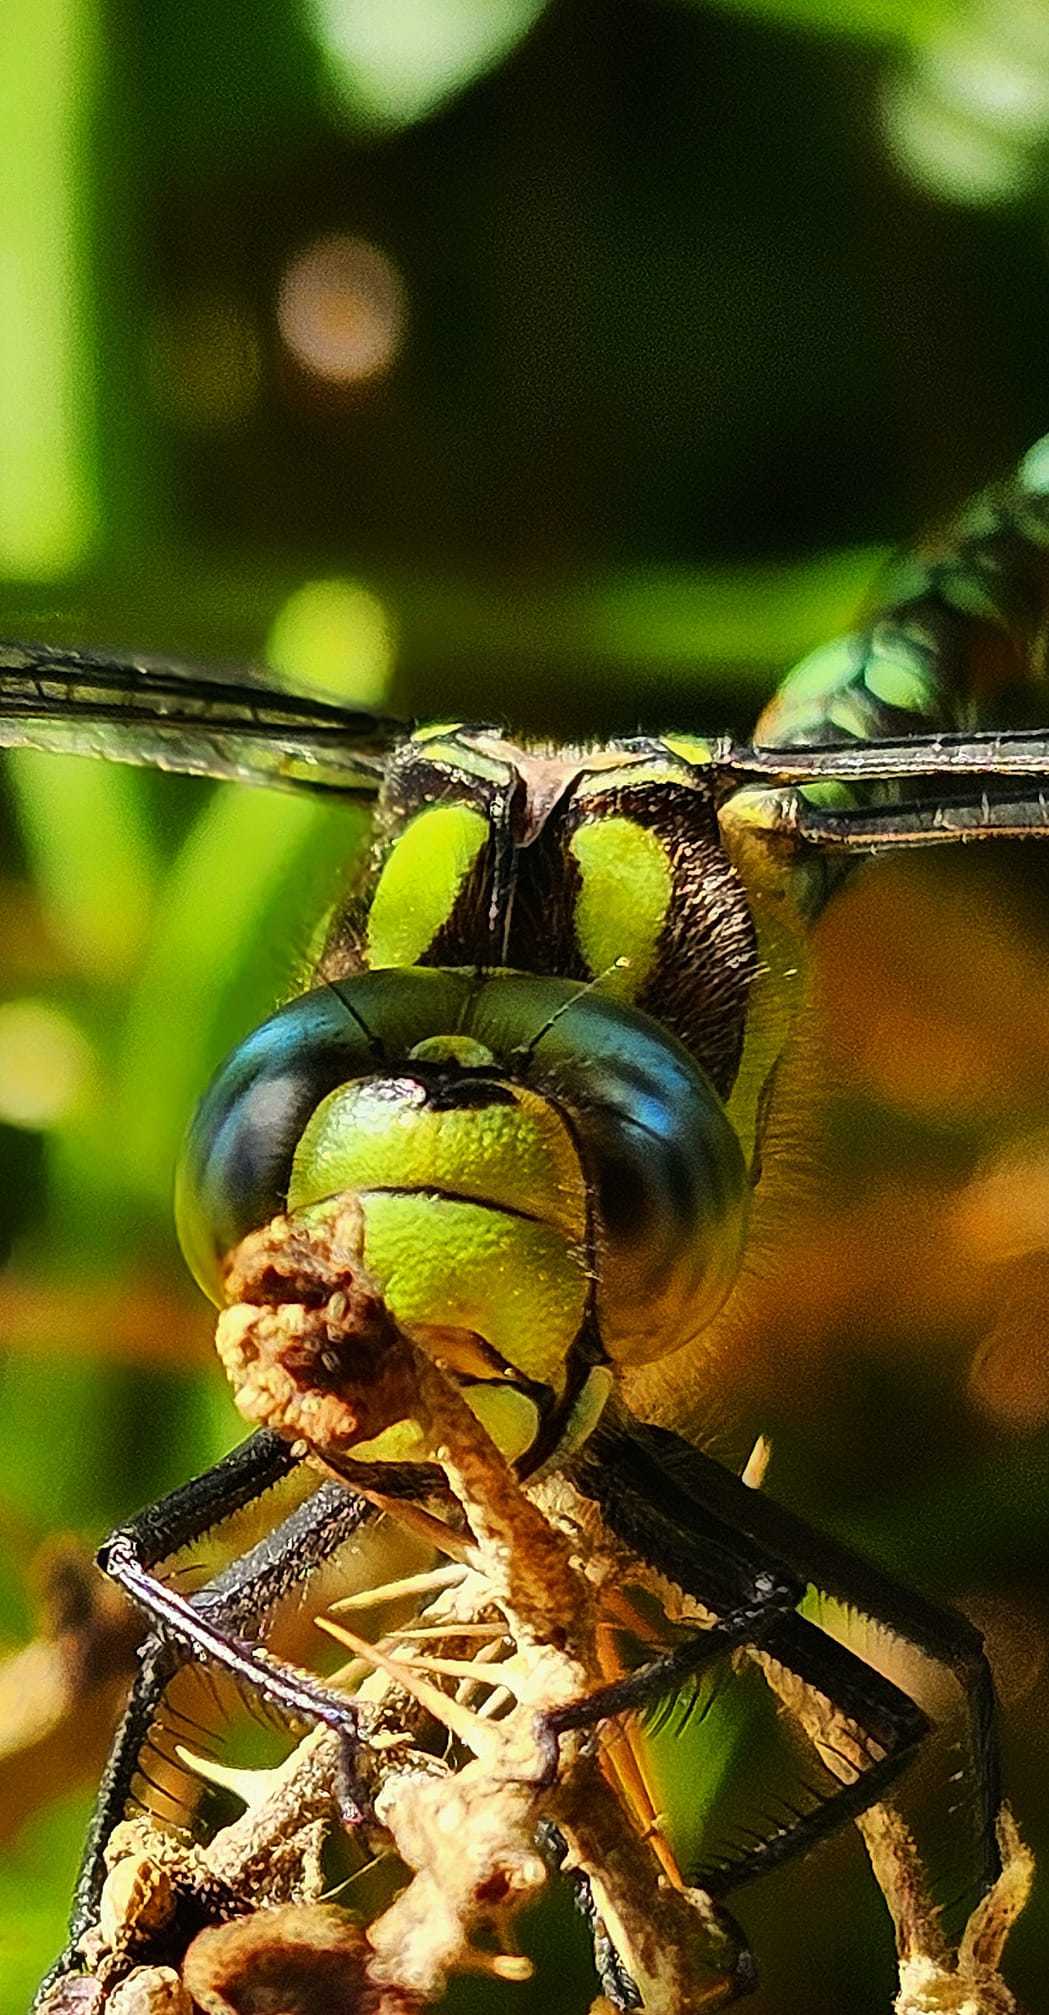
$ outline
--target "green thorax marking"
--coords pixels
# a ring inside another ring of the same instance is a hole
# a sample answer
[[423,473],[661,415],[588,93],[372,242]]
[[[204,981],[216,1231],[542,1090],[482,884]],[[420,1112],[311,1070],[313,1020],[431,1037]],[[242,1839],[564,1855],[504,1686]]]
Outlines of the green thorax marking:
[[418,963],[451,913],[461,889],[488,837],[488,822],[483,813],[465,804],[444,804],[418,812],[395,839],[383,867],[370,904],[367,925],[367,958],[372,967],[399,967]]
[[649,828],[628,817],[612,815],[577,827],[568,845],[582,876],[575,907],[575,930],[580,950],[590,973],[601,976],[607,989],[636,1000],[650,976],[673,898],[673,869],[663,840]]
[[723,1093],[733,1081],[742,1045],[748,992],[755,965],[754,932],[743,887],[720,842],[708,745],[699,737],[635,738],[594,748],[519,747],[492,730],[447,728],[431,739],[411,737],[393,758],[377,809],[373,847],[356,888],[334,922],[316,977],[332,981],[363,970],[419,964],[455,969],[512,970],[597,982],[661,1021],[686,1044]]

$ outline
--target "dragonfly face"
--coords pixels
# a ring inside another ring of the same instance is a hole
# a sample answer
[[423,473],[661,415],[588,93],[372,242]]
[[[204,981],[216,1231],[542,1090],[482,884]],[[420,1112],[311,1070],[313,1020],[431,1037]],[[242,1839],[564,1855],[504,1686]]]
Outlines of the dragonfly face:
[[[970,1794],[970,1888],[987,1888],[999,1869],[994,1690],[978,1634],[815,1533],[678,1437],[631,1416],[614,1389],[638,1365],[697,1361],[681,1347],[714,1329],[746,1255],[748,1205],[770,1179],[762,1154],[765,1103],[790,1022],[798,936],[857,853],[1007,835],[1049,837],[1049,734],[1012,723],[1033,713],[1049,599],[1049,485],[1042,448],[1003,491],[961,519],[948,548],[907,571],[879,621],[801,668],[763,718],[754,747],[688,736],[640,737],[591,749],[516,746],[499,729],[446,724],[416,732],[241,677],[18,644],[0,647],[0,743],[101,756],[372,802],[374,833],[366,858],[325,927],[311,987],[247,1038],[215,1076],[190,1130],[180,1182],[180,1235],[197,1278],[220,1304],[243,1275],[238,1257],[271,1226],[323,1224],[333,1199],[351,1200],[367,1284],[389,1323],[446,1368],[501,1451],[531,1482],[556,1465],[606,1536],[707,1619],[686,1645],[545,1721],[547,1741],[657,1697],[714,1655],[749,1654],[815,1748],[826,1783],[701,1876],[713,1895],[765,1873],[886,1793],[929,1723],[912,1699],[796,1610],[808,1584],[893,1633],[949,1677],[961,1709],[949,1770]],[[113,1537],[101,1559],[158,1628],[118,1739],[84,1860],[67,1965],[97,1914],[107,1837],[135,1792],[139,1758],[179,1659],[204,1658],[260,1691],[281,1711],[335,1728],[352,1754],[356,1724],[347,1701],[251,1645],[277,1595],[299,1586],[369,1517],[377,1461],[384,1500],[424,1451],[409,1407],[353,1446],[371,1483],[324,1485],[232,1575],[192,1602],[156,1570],[301,1463],[311,1438],[265,1432]],[[614,2005],[635,2006],[611,1961],[604,1982]],[[740,1965],[725,1991],[753,1979]]]
[[[336,1193],[358,1197],[365,1216],[365,1269],[399,1322],[459,1372],[468,1398],[505,1454],[532,1467],[575,1445],[596,1421],[618,1366],[664,1355],[693,1338],[722,1304],[743,1252],[748,1188],[743,1153],[723,1103],[736,1075],[756,942],[745,893],[720,844],[708,769],[651,740],[580,752],[528,752],[485,730],[432,730],[409,740],[394,755],[376,814],[377,838],[358,885],[332,920],[318,971],[324,982],[248,1039],[221,1070],[193,1124],[180,1186],[180,1227],[197,1276],[221,1300],[221,1266],[242,1238],[285,1209],[308,1210]],[[407,1423],[358,1452],[404,1460],[415,1448]]]

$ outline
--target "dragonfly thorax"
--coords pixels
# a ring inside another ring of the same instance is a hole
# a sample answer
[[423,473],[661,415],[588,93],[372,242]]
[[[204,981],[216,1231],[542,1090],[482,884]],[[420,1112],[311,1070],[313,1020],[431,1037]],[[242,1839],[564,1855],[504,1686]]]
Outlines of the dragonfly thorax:
[[365,970],[412,966],[501,969],[593,982],[656,1019],[682,1040],[724,1097],[730,1092],[741,1060],[750,990],[759,962],[748,896],[722,845],[709,758],[676,738],[641,737],[589,748],[523,748],[488,729],[424,729],[400,746],[384,779],[371,846],[330,925],[317,976],[340,981]]
[[[694,1337],[718,1309],[739,1268],[748,1191],[742,1154],[717,1092],[683,1046],[639,1010],[579,983],[510,972],[480,974],[414,967],[363,974],[295,1000],[247,1039],[219,1071],[190,1130],[180,1184],[179,1227],[189,1261],[208,1292],[222,1301],[224,1265],[245,1238],[287,1212],[292,1219],[346,1196],[361,1208],[363,1273],[400,1328],[454,1371],[469,1401],[507,1455],[516,1460],[545,1460],[594,1421],[618,1366],[664,1355]],[[368,1456],[411,1457],[411,1436],[401,1432],[361,1449]]]

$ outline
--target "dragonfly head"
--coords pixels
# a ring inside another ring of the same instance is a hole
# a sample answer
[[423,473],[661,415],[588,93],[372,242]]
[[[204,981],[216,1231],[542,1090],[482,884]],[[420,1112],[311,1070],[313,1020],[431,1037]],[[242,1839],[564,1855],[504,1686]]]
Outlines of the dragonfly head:
[[[286,1212],[294,1220],[345,1196],[360,1206],[363,1273],[401,1329],[443,1363],[506,1456],[530,1468],[577,1445],[598,1417],[619,1366],[665,1354],[694,1337],[717,1311],[739,1268],[748,1188],[742,1153],[717,1093],[684,1048],[647,1016],[591,986],[517,973],[473,973],[414,967],[370,972],[308,993],[279,1011],[233,1052],[204,1096],[189,1133],[179,1179],[178,1216],[183,1249],[200,1284],[221,1305],[229,1260],[244,1239]],[[426,1455],[402,1422],[354,1451],[368,1460]]]

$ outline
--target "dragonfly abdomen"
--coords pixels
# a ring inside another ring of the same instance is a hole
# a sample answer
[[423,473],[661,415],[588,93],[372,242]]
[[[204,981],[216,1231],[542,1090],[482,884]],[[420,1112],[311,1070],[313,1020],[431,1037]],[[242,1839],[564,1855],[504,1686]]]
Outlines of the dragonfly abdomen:
[[758,722],[754,741],[775,746],[889,740],[942,728],[975,729],[1039,724],[1046,712],[1046,637],[1049,624],[1049,436],[1027,453],[1009,480],[987,491],[961,512],[937,541],[894,564],[881,588],[877,620],[814,651],[789,674]]

